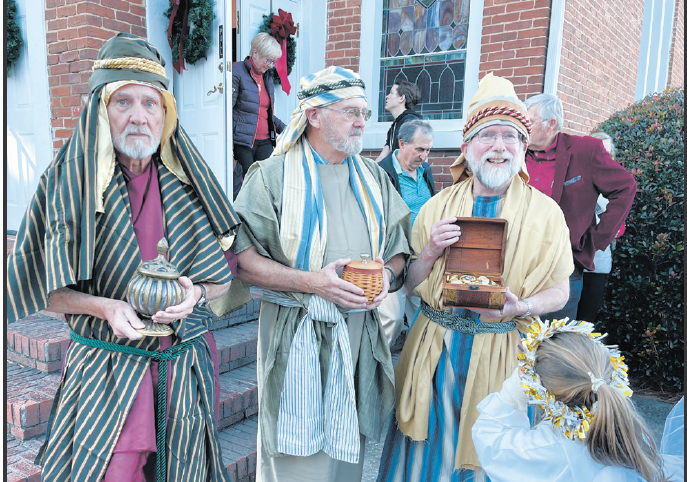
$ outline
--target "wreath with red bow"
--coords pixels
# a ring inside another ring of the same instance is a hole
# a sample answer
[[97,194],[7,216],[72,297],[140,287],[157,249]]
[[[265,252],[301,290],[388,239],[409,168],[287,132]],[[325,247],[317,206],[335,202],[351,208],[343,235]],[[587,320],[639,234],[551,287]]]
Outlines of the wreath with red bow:
[[[296,59],[296,41],[293,36],[297,30],[293,20],[291,14],[281,9],[278,9],[278,15],[274,15],[272,11],[269,15],[263,15],[263,23],[259,29],[260,32],[264,32],[269,34],[277,40],[284,51],[284,42],[286,46],[285,52],[282,52],[282,60],[285,56],[286,70],[286,75],[290,74]],[[278,72],[278,68],[273,68],[268,71],[274,80],[275,84],[282,84],[282,80]],[[286,85],[283,85],[284,90],[288,93],[286,89]]]

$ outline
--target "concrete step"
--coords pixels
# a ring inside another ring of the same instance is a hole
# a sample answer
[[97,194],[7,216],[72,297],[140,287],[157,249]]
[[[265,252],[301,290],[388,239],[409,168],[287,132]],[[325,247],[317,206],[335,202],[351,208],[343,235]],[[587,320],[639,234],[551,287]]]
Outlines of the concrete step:
[[[219,432],[223,462],[227,468],[231,482],[254,482],[256,470],[257,442],[257,415],[254,415]],[[41,468],[33,463],[44,440],[43,436],[24,442],[8,435],[6,443],[7,451],[7,462],[6,481],[11,482],[40,482]]]
[[[64,321],[47,315],[43,313],[37,313],[7,326],[7,360],[28,367],[33,368],[45,373],[55,373],[61,370],[63,357],[69,344],[68,327]],[[218,355],[220,359],[220,374],[256,361],[257,345],[257,332],[258,322],[254,320],[230,325],[213,331],[217,343]]]

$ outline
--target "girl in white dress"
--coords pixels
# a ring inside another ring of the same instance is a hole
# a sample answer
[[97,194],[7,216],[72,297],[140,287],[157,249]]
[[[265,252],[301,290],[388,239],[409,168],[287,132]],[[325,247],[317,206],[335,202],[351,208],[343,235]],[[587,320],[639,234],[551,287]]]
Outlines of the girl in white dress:
[[[663,462],[653,438],[629,398],[632,393],[627,384],[627,368],[617,347],[604,345],[600,341],[604,336],[593,332],[593,325],[579,320],[567,323],[567,319],[550,322],[535,321],[529,328],[530,334],[523,341],[524,349],[519,358],[521,363],[499,392],[490,394],[477,407],[481,413],[472,430],[474,444],[481,464],[492,482],[520,481],[535,482],[656,482],[684,480],[684,464],[679,474],[664,471]],[[531,429],[526,412],[528,401],[541,407],[545,414],[543,421]]]

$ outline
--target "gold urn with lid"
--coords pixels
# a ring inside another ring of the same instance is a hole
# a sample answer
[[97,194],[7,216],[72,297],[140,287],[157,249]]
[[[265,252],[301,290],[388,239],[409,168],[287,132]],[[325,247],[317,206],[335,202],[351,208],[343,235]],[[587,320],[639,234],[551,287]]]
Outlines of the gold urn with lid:
[[163,237],[157,244],[158,255],[155,259],[141,262],[132,278],[127,285],[126,294],[127,301],[141,317],[145,327],[137,331],[142,334],[148,336],[164,336],[173,334],[172,328],[166,324],[153,322],[150,318],[158,311],[164,311],[167,307],[179,304],[185,299],[185,291],[178,280],[180,274],[176,267],[165,259],[165,255],[169,247],[167,240]]
[[361,288],[365,291],[364,295],[367,299],[369,304],[377,297],[382,290],[383,286],[383,265],[375,261],[370,261],[370,254],[361,254],[361,259],[352,261],[345,266],[342,271],[341,278]]

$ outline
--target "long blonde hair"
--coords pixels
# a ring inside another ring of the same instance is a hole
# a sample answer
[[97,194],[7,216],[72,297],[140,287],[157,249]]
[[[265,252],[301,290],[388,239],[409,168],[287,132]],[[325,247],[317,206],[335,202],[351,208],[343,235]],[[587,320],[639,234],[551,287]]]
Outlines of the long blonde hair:
[[[550,338],[542,341],[537,351],[536,370],[544,387],[559,400],[567,405],[591,408],[595,402],[599,402],[585,442],[592,458],[599,463],[633,469],[649,482],[663,482],[668,480],[663,473],[662,459],[651,434],[637,412],[630,399],[608,384],[613,369],[607,348],[582,334],[569,332],[556,334]],[[593,392],[590,373],[606,382]]]

